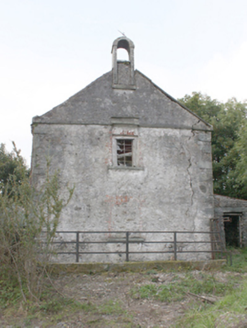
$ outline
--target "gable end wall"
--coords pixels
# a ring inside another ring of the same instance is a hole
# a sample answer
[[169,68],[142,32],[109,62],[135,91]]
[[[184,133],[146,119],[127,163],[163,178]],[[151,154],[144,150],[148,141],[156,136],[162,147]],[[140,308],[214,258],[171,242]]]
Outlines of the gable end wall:
[[[66,194],[66,184],[75,185],[75,191],[70,203],[63,211],[59,230],[101,230],[110,232],[116,230],[153,230],[194,230],[209,231],[209,219],[214,215],[213,208],[212,170],[211,157],[211,133],[184,129],[156,128],[138,127],[138,169],[113,169],[113,152],[112,144],[113,140],[112,125],[101,125],[41,124],[34,127],[33,134],[33,144],[32,167],[35,184],[41,184],[45,174],[46,156],[50,157],[52,170],[58,169],[62,188],[62,194]],[[123,261],[122,256],[115,259],[106,256],[103,261]],[[163,250],[170,250],[171,244],[167,243],[159,246]],[[142,250],[152,247],[141,243],[135,246]],[[189,249],[190,245],[183,244],[180,249]],[[150,260],[149,256],[144,254],[142,260]],[[96,256],[94,261],[102,261],[102,257]],[[164,255],[157,255],[156,259],[164,259]],[[86,261],[91,260],[85,256],[82,260]],[[182,236],[190,240],[192,236]],[[189,255],[190,260],[197,256]],[[200,255],[207,258],[210,254]],[[137,236],[145,239],[147,236]]]

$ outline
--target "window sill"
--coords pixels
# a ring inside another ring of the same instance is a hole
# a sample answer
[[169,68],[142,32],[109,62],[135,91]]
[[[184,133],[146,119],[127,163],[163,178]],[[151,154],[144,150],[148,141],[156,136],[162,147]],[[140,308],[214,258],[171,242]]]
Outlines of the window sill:
[[138,167],[132,166],[134,167],[117,166],[108,166],[108,170],[116,170],[125,171],[132,170],[139,171],[144,170],[144,167]]

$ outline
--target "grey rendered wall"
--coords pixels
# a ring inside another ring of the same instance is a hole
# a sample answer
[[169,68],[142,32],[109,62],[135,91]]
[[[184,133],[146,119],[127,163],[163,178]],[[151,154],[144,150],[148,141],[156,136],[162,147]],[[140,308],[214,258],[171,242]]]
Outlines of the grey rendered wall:
[[[59,230],[100,230],[109,231],[103,240],[109,240],[118,237],[110,232],[118,229],[122,231],[129,230],[194,230],[209,231],[209,219],[214,216],[213,202],[211,152],[211,132],[195,131],[183,129],[137,127],[138,131],[137,143],[138,169],[127,169],[113,168],[113,138],[111,125],[99,125],[42,124],[33,126],[33,145],[32,168],[35,185],[41,184],[44,177],[46,163],[45,156],[48,155],[51,160],[53,170],[59,169],[63,194],[67,182],[75,186],[75,191],[70,203],[63,211]],[[120,255],[91,256],[87,255],[82,256],[80,261],[121,261],[125,259]],[[144,243],[148,237],[144,233],[132,237],[140,238],[143,242],[131,247],[140,250],[154,250],[154,245]],[[131,260],[169,259],[172,255],[146,255],[140,256],[132,255]],[[172,250],[171,235],[167,235],[166,243],[155,245],[161,250]],[[199,255],[180,255],[180,259],[190,259],[207,258],[211,255],[203,253]],[[122,250],[121,244],[102,246],[101,250]],[[180,250],[189,250],[194,248],[189,244],[180,244]],[[210,245],[197,245],[196,250],[210,250]],[[182,235],[182,240],[192,240],[192,235]],[[70,250],[70,244],[61,244],[63,250]],[[197,235],[195,240],[204,240],[208,237]],[[73,257],[64,257],[63,260],[74,262]],[[95,249],[84,246],[84,250]],[[65,235],[58,238],[65,241]],[[103,237],[93,236],[98,240]]]

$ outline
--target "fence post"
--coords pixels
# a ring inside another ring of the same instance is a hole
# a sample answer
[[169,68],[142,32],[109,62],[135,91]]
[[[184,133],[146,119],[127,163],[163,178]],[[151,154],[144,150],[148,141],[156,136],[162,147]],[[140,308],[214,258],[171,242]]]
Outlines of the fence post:
[[79,262],[79,232],[76,232],[76,262]]
[[130,261],[129,260],[129,232],[126,232],[126,262]]
[[174,260],[177,261],[177,234],[178,233],[174,232]]

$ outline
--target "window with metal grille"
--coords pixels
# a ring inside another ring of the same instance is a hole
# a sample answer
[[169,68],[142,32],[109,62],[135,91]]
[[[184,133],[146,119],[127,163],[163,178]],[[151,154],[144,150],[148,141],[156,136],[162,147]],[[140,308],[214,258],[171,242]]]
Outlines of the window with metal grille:
[[117,165],[120,166],[124,166],[131,167],[133,164],[133,154],[132,156],[133,148],[133,140],[131,139],[117,139]]

